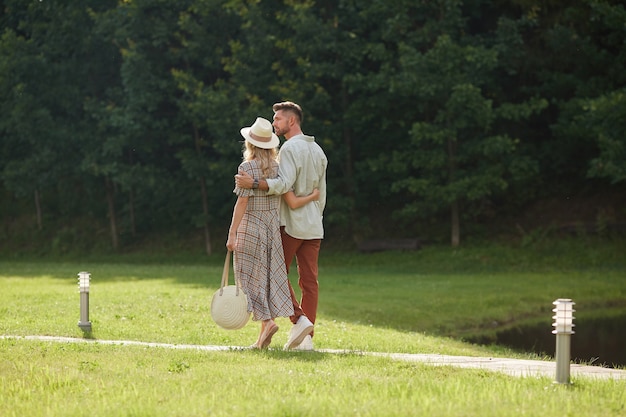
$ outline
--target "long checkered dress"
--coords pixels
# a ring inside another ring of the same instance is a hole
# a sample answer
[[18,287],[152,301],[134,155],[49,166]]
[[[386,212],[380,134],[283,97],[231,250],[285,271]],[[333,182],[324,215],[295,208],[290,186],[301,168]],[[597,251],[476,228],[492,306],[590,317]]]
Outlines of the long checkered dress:
[[[234,254],[234,273],[248,297],[248,310],[253,313],[253,320],[265,320],[277,317],[288,317],[294,314],[290,293],[280,233],[279,212],[280,195],[267,195],[267,191],[236,188],[233,192],[238,196],[249,197],[246,209],[237,231],[236,250]],[[239,167],[239,171],[245,171],[253,177],[259,179],[263,178],[260,165],[256,159],[242,163]],[[276,177],[278,170],[277,162],[274,166],[272,177]]]

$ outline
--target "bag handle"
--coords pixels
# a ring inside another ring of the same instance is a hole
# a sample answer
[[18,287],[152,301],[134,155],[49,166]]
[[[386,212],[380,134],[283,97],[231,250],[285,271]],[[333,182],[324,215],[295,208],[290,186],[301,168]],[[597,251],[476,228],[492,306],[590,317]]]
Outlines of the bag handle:
[[[229,270],[231,259],[231,252],[232,251],[228,250],[226,256],[223,271],[220,290],[220,297],[223,293],[223,288],[228,285],[229,275]],[[236,292],[237,297],[239,294],[239,287],[236,282],[236,278],[235,280]]]

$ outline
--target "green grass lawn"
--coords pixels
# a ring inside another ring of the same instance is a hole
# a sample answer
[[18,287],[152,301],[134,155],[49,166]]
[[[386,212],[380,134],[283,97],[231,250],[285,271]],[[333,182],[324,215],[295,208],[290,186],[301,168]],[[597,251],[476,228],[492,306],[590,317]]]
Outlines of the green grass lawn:
[[[371,416],[404,415],[445,416],[543,416],[547,415],[620,416],[626,413],[626,382],[575,378],[572,386],[555,385],[550,378],[517,378],[487,371],[440,367],[351,354],[285,352],[280,349],[288,337],[289,321],[278,319],[280,328],[269,352],[238,350],[214,352],[136,346],[54,343],[23,340],[0,340],[0,416]],[[577,317],[626,310],[626,242],[554,241],[525,249],[491,245],[456,250],[434,247],[415,252],[389,252],[368,255],[322,251],[320,266],[321,294],[315,341],[316,348],[477,356],[537,357],[496,346],[478,346],[463,341],[466,336],[491,333],[526,321],[545,322],[547,332],[551,331],[552,300],[571,297],[576,303]],[[210,318],[210,296],[219,285],[223,256],[216,255],[203,261],[172,258],[144,263],[140,257],[90,258],[79,260],[0,260],[0,334],[80,337],[77,273],[84,270],[91,272],[90,315],[94,339],[233,346],[249,346],[256,338],[259,324],[252,322],[238,332],[218,329]]]

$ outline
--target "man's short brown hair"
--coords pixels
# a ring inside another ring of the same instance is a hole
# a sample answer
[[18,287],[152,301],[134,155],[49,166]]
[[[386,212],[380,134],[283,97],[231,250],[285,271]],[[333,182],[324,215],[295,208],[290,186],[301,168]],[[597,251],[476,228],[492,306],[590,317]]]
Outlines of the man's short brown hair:
[[275,113],[280,110],[292,112],[297,118],[299,124],[302,124],[303,118],[303,113],[301,108],[298,104],[288,101],[284,101],[286,102],[275,103],[272,108]]

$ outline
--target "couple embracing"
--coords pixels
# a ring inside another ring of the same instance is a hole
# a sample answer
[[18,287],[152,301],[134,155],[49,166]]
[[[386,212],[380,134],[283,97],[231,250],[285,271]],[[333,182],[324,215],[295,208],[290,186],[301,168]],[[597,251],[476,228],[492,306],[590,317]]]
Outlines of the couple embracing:
[[[259,117],[252,126],[240,129],[245,141],[244,156],[235,179],[234,192],[237,196],[226,247],[234,253],[234,271],[248,297],[249,310],[253,313],[253,320],[261,321],[259,337],[251,347],[261,349],[269,346],[279,327],[273,320],[277,317],[289,317],[293,325],[285,349],[313,350],[312,339],[318,304],[318,258],[324,231],[322,222],[326,199],[326,179],[327,157],[312,136],[304,135],[301,127],[303,116],[301,107],[293,102],[274,103],[273,123]],[[288,279],[289,268],[295,256],[302,299],[298,300]],[[284,136],[285,142],[278,152],[279,136]]]

